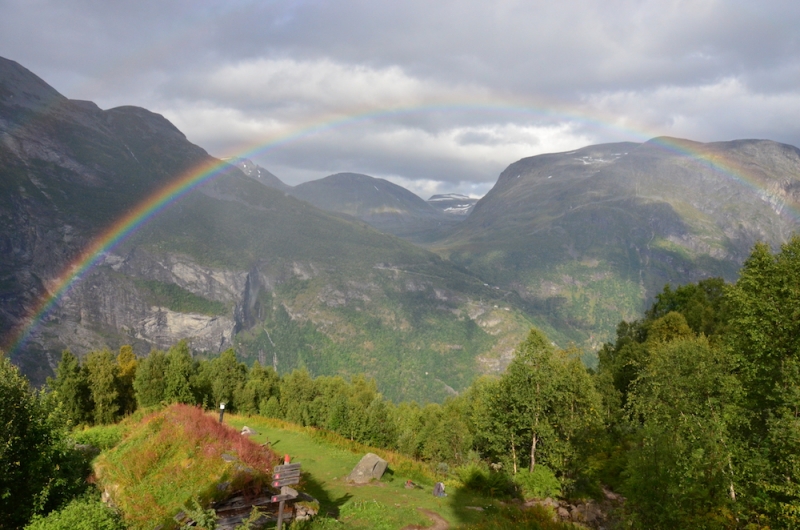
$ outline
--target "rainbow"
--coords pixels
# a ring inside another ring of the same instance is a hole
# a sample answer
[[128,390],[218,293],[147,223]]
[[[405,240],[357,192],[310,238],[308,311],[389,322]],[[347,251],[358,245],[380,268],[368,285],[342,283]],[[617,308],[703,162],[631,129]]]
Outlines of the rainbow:
[[[13,353],[24,345],[38,326],[56,306],[58,302],[117,246],[150,220],[183,196],[222,173],[230,165],[224,160],[211,159],[183,173],[142,201],[95,237],[63,270],[58,276],[48,282],[47,292],[29,311],[24,323],[9,334],[5,349]],[[633,137],[650,143],[668,151],[694,160],[706,167],[753,189],[761,190],[756,180],[743,169],[728,161],[710,155],[689,143],[618,126],[611,120],[592,119],[586,116],[540,108],[509,105],[482,104],[432,105],[375,110],[331,118],[298,128],[294,132],[238,150],[232,158],[248,158],[289,143],[339,128],[373,120],[416,113],[441,111],[502,112],[524,113],[558,119],[562,122],[576,121],[588,125],[614,130],[629,138]],[[796,205],[788,205],[790,213],[796,218],[800,218]]]

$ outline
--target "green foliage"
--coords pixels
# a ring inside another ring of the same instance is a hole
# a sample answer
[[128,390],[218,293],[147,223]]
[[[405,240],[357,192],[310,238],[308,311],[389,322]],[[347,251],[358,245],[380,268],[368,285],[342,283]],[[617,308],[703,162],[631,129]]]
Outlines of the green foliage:
[[173,311],[184,313],[197,313],[212,316],[222,315],[229,312],[228,306],[221,302],[211,300],[193,293],[173,283],[167,283],[154,280],[135,279],[134,283],[146,293],[146,298],[150,304],[165,307]]
[[725,352],[711,346],[705,338],[683,338],[662,344],[653,350],[647,364],[634,385],[628,406],[636,431],[635,438],[637,442],[629,454],[624,489],[637,522],[647,528],[723,528],[731,525],[734,496],[742,475],[733,461],[739,456],[737,442],[733,434],[743,419],[738,405],[741,388],[734,374],[732,359]]
[[188,504],[183,506],[183,511],[193,522],[182,526],[180,530],[189,530],[193,528],[199,528],[205,530],[216,530],[217,522],[216,512],[211,508],[204,508],[196,497],[192,497]]
[[541,506],[535,506],[528,508],[521,508],[513,506],[506,506],[499,509],[494,509],[488,512],[487,517],[479,523],[467,524],[457,527],[462,530],[571,530],[575,528],[573,524],[554,521],[553,515],[545,508]]
[[167,358],[164,352],[157,350],[152,350],[150,354],[139,362],[134,379],[133,384],[137,402],[139,407],[150,407],[158,405],[166,398],[166,386]]
[[110,449],[114,447],[121,441],[126,428],[119,424],[113,425],[100,425],[73,431],[70,436],[78,444],[83,444],[92,446],[102,451]]
[[187,342],[184,339],[177,344],[170,348],[166,355],[166,369],[164,375],[164,400],[169,403],[181,403],[188,404],[195,403],[196,397],[191,384],[192,377],[196,370],[192,355]]
[[800,514],[796,508],[800,503],[800,424],[796,411],[800,409],[800,289],[800,237],[795,236],[774,256],[765,244],[758,244],[742,269],[740,279],[727,292],[730,313],[727,349],[737,362],[738,373],[744,389],[744,405],[749,413],[749,424],[740,431],[748,457],[742,463],[749,486],[747,504],[751,519],[787,527],[800,526]]
[[226,409],[230,406],[231,411],[237,411],[238,405],[235,399],[236,395],[241,393],[248,379],[248,370],[245,364],[237,362],[236,354],[233,349],[228,349],[212,360],[209,364],[209,378],[211,385],[213,403],[218,406],[221,403],[226,403]]
[[270,399],[278,396],[280,379],[276,372],[271,368],[263,368],[257,360],[250,370],[247,377],[247,381],[244,386],[238,385],[234,392],[234,398],[238,411],[243,414],[252,415],[260,413],[269,416],[269,407]]
[[0,449],[0,528],[19,528],[28,522],[33,515],[47,513],[86,488],[85,479],[89,472],[88,465],[83,455],[70,446],[67,436],[67,420],[54,396],[33,391],[26,380],[0,351]]
[[67,418],[76,425],[92,421],[93,402],[92,404],[87,370],[81,367],[77,358],[68,350],[64,350],[55,375],[55,379],[48,379],[48,387],[54,392],[61,404]]
[[533,329],[528,338],[518,349],[506,373],[496,382],[487,381],[480,384],[473,396],[473,425],[477,432],[478,448],[493,459],[505,460],[506,467],[515,472],[524,464],[532,473],[539,462],[556,472],[565,485],[572,484],[579,472],[576,460],[581,439],[600,423],[601,402],[593,381],[575,352],[557,351],[540,331]]
[[125,526],[116,512],[108,507],[98,498],[91,496],[84,496],[73,500],[64,507],[49,514],[45,517],[35,517],[31,523],[26,526],[24,530],[125,530]]
[[116,360],[118,369],[116,382],[117,382],[118,401],[120,409],[121,415],[129,415],[135,411],[137,404],[134,387],[133,385],[135,378],[138,365],[138,361],[131,346],[125,345],[121,347]]
[[473,462],[456,469],[456,475],[464,486],[470,490],[493,498],[510,496],[515,493],[514,483],[507,474],[499,472],[491,471],[485,464]]
[[724,333],[727,314],[725,291],[725,281],[721,278],[712,278],[700,281],[696,284],[689,284],[677,287],[674,291],[667,284],[662,292],[655,297],[655,301],[651,307],[646,313],[646,320],[655,320],[671,312],[677,312],[683,315],[688,325],[694,333],[713,337]]
[[118,385],[117,381],[118,373],[118,367],[110,351],[104,350],[90,352],[85,358],[84,363],[88,373],[88,378],[92,400],[94,406],[93,419],[96,423],[105,424],[113,423],[118,419],[120,410]]
[[262,526],[258,522],[263,515],[257,506],[253,506],[250,514],[247,518],[243,520],[241,524],[236,527],[236,530],[257,530]]
[[561,483],[549,468],[543,465],[537,465],[532,472],[524,469],[519,471],[513,478],[515,483],[519,486],[524,498],[544,498],[549,497],[556,498],[561,496]]

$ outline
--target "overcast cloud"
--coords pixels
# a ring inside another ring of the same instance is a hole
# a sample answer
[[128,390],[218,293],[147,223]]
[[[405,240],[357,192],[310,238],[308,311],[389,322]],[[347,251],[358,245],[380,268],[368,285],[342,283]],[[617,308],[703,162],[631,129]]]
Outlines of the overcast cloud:
[[686,0],[457,1],[331,1],[69,0],[0,0],[0,56],[20,62],[69,98],[93,100],[104,108],[132,103],[166,115],[193,141],[217,157],[231,156],[258,145],[268,146],[250,157],[290,184],[346,170],[390,179],[424,196],[449,191],[483,195],[504,168],[521,157],[612,141],[643,141],[652,136],[667,135],[709,141],[763,137],[800,146],[800,2],[785,0],[740,1]]

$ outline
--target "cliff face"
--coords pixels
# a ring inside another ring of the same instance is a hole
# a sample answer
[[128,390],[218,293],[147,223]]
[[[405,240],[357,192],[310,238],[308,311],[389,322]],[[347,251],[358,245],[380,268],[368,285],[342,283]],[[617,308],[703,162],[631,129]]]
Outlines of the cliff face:
[[[271,364],[283,372],[304,366],[316,375],[367,373],[389,397],[422,400],[440,399],[467,386],[479,372],[502,369],[531,324],[518,305],[430,252],[374,230],[359,220],[330,214],[248,177],[232,164],[208,182],[182,196],[109,251],[69,289],[34,327],[24,346],[12,352],[13,358],[36,383],[51,374],[64,347],[81,356],[93,349],[131,344],[140,356],[187,338],[196,352],[212,354],[233,346],[241,359]],[[134,106],[103,110],[90,103],[67,100],[18,64],[0,58],[0,335],[6,344],[19,326],[29,324],[32,312],[59,290],[58,278],[79,259],[81,251],[114,222],[178,176],[213,160],[162,117]]]
[[[127,107],[103,111],[90,102],[69,101],[19,64],[0,58],[0,250],[0,333],[6,337],[36,308],[40,300],[51,295],[59,286],[54,282],[96,235],[105,227],[175,175],[209,157],[203,150],[189,143],[181,133],[164,118],[143,109]],[[35,380],[48,371],[42,354],[50,353],[47,364],[52,365],[53,349],[62,347],[83,348],[107,346],[106,338],[128,329],[133,336],[155,345],[198,330],[199,343],[218,349],[221,340],[229,345],[234,325],[232,317],[195,315],[187,319],[148,302],[132,281],[122,281],[126,273],[110,267],[107,273],[102,266],[87,281],[79,284],[48,317],[47,324],[31,336],[29,359],[23,352],[14,352],[21,364],[32,372]],[[237,283],[226,277],[228,296],[232,301]],[[127,260],[110,254],[105,261],[122,266]]]

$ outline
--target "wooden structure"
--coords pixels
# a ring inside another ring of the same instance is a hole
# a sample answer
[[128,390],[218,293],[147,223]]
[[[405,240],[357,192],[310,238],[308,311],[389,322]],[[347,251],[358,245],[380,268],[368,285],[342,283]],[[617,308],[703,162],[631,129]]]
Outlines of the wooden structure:
[[286,500],[293,500],[298,496],[298,492],[289,486],[299,484],[301,472],[301,463],[290,464],[288,455],[286,455],[284,465],[275,466],[273,470],[273,479],[271,485],[275,488],[280,488],[280,494],[271,496],[271,503],[279,502],[277,525],[276,530],[282,530],[284,505]]

